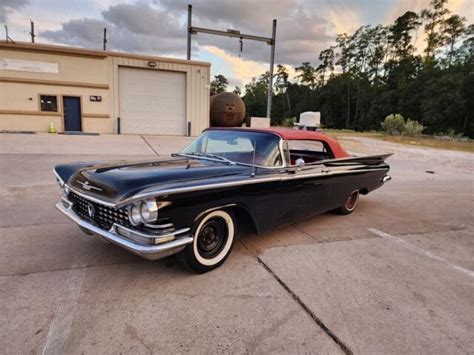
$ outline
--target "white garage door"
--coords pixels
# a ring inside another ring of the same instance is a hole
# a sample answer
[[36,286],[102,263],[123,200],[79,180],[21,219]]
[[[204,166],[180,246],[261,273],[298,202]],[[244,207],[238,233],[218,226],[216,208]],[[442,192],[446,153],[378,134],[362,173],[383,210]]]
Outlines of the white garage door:
[[140,134],[186,135],[186,74],[174,72],[120,67],[119,72],[120,110],[121,126],[121,132],[125,133]]

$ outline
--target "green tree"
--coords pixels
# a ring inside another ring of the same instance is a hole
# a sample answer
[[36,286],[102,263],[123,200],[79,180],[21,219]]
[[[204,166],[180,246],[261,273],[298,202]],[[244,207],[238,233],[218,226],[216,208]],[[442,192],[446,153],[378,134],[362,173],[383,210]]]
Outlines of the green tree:
[[313,91],[316,86],[316,71],[314,67],[309,63],[311,62],[303,62],[301,66],[295,68],[295,72],[298,73],[295,78],[299,80],[301,84],[309,86]]
[[246,111],[249,116],[264,117],[266,114],[267,92],[268,86],[269,73],[267,71],[258,78],[252,78],[251,82],[250,82],[245,85],[245,94],[243,100],[246,106]]
[[369,78],[375,82],[379,80],[380,71],[383,66],[384,61],[387,55],[388,33],[388,29],[380,25],[368,29],[369,43],[368,70]]
[[470,24],[467,28],[464,34],[464,39],[461,45],[457,51],[455,51],[456,61],[461,64],[468,64],[474,60],[474,24]]
[[320,85],[324,85],[326,77],[326,73],[329,69],[330,75],[331,78],[334,74],[335,54],[334,50],[334,46],[333,46],[321,51],[319,55],[319,59],[321,63],[315,71],[318,76],[319,81]]
[[241,96],[241,90],[239,86],[235,86],[234,91],[233,89],[233,93],[239,96]]
[[391,47],[393,59],[400,61],[405,59],[413,54],[415,48],[414,47],[412,38],[412,34],[421,24],[419,16],[415,13],[411,11],[407,11],[401,16],[396,19],[393,25],[389,27],[388,41]]
[[466,31],[465,23],[467,18],[454,14],[448,18],[445,22],[444,26],[444,44],[448,46],[447,61],[450,66],[452,63],[453,58],[455,55],[455,45],[457,41]]
[[351,62],[350,54],[348,46],[349,36],[345,33],[337,35],[336,40],[337,45],[336,45],[339,50],[336,54],[336,65],[340,66],[342,70],[342,73],[346,73],[348,70],[350,60]]
[[227,78],[223,75],[219,74],[219,75],[214,76],[214,80],[211,83],[211,88],[210,90],[212,95],[220,93],[225,92],[229,84]]
[[274,85],[277,92],[278,93],[283,92],[287,87],[288,86],[289,74],[288,70],[284,65],[278,64],[276,73],[275,77],[275,81]]
[[274,83],[275,88],[276,96],[280,96],[282,99],[283,116],[287,116],[291,110],[291,103],[287,91],[289,83],[289,74],[288,70],[284,65],[278,64],[276,73],[275,78],[275,85]]
[[439,49],[444,43],[444,35],[442,31],[445,24],[445,19],[450,11],[445,7],[448,1],[449,0],[431,0],[430,2],[431,8],[422,10],[421,16],[424,21],[424,28],[426,36],[425,61],[429,66],[434,62],[436,54]]

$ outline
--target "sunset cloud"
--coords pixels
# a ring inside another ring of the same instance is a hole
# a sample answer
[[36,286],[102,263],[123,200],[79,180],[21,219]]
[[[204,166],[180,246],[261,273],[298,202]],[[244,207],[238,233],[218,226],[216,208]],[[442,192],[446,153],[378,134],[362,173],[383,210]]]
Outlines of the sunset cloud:
[[205,50],[211,53],[217,57],[222,59],[229,65],[230,69],[229,77],[238,78],[244,83],[250,81],[254,77],[269,70],[269,64],[266,64],[240,58],[238,56],[234,56],[228,53],[224,50],[220,48],[213,46],[205,46]]
[[[17,41],[29,41],[29,19],[34,19],[37,30],[37,41],[101,49],[102,28],[108,27],[109,48],[115,50],[144,53],[183,58],[186,52],[186,19],[188,2],[193,3],[193,25],[224,30],[231,28],[246,33],[270,37],[272,18],[278,19],[275,64],[286,64],[294,73],[294,68],[306,60],[317,66],[319,52],[333,44],[338,33],[351,33],[362,25],[388,24],[408,10],[418,12],[429,6],[429,0],[281,0],[248,0],[234,1],[212,0],[151,0],[147,1],[125,0],[79,0],[71,1],[50,0],[41,2],[24,0],[0,0],[0,19],[9,26],[10,36]],[[242,85],[268,70],[269,45],[244,40],[244,48],[239,59],[239,44],[237,39],[199,34],[193,37],[193,58],[212,62],[212,75],[221,73],[232,79],[233,83]],[[451,11],[467,17],[471,24],[474,19],[474,0],[449,0],[448,7]],[[424,45],[422,28],[417,33],[419,52]]]

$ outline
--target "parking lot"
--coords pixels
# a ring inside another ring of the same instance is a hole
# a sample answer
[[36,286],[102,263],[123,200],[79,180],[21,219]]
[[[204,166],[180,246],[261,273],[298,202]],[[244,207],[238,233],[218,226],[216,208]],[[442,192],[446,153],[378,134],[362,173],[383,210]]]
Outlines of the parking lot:
[[217,352],[250,353],[474,353],[474,154],[405,146],[364,138],[342,138],[341,143],[354,154],[396,153],[390,160],[392,181],[379,190],[362,198],[353,215],[341,216],[329,213],[293,224],[261,236],[247,235],[237,241],[229,258],[221,268],[203,275],[195,275],[182,268],[173,258],[152,262],[144,260],[82,232],[53,207],[61,194],[51,169],[56,163],[88,160],[143,159],[178,151],[189,142],[189,138],[176,137],[104,135],[100,136],[30,135],[1,134],[0,139],[1,168],[0,267],[0,347],[2,353],[213,353]]

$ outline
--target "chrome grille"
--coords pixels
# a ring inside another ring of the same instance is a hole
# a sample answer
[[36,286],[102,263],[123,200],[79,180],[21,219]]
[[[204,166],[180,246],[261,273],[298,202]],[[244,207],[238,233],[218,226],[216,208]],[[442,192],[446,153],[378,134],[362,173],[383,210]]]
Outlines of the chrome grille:
[[[71,191],[68,196],[68,198],[73,204],[73,211],[82,219],[91,223],[104,230],[109,230],[115,222],[116,223],[126,227],[132,227],[129,221],[127,209],[119,209],[105,206],[95,202],[90,201]],[[92,218],[89,213],[89,208],[94,211]]]

